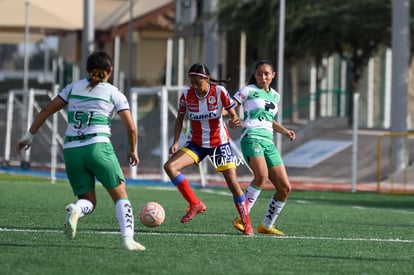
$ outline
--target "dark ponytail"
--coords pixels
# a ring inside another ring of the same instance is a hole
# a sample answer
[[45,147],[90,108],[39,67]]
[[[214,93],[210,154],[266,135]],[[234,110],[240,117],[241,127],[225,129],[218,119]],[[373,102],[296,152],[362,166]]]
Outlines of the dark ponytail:
[[94,87],[99,83],[103,81],[111,73],[112,67],[112,60],[110,56],[105,52],[95,52],[90,55],[87,60],[87,67],[86,69],[89,74],[89,78],[90,82],[89,87],[93,88]]

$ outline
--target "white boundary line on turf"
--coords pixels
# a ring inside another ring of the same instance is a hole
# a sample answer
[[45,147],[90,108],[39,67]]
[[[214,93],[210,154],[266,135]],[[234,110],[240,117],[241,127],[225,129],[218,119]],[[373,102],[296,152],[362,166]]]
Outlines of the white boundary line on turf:
[[[271,236],[267,235],[262,237],[267,237],[275,239],[288,239],[311,240],[351,241],[378,242],[383,242],[406,243],[414,243],[414,240],[396,239],[365,238],[355,238],[323,237],[301,236]],[[145,232],[141,231],[136,233],[136,235],[149,235],[172,236],[201,237],[244,237],[241,235],[219,234],[193,233],[182,233],[160,232]],[[57,230],[39,229],[28,229],[6,228],[0,228],[0,232],[12,232],[35,233],[56,233],[63,234],[63,231]],[[80,234],[98,234],[117,235],[120,233],[117,231],[81,231]]]

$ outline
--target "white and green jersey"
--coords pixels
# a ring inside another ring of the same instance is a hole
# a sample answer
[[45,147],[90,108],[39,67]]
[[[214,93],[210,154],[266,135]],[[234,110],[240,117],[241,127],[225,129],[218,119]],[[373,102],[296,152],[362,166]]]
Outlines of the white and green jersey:
[[244,112],[242,135],[243,138],[246,134],[249,136],[273,141],[273,121],[278,111],[278,104],[281,96],[275,90],[271,88],[268,92],[261,88],[253,84],[244,87],[237,91],[234,98],[239,104],[243,106]]
[[84,79],[70,84],[65,87],[59,95],[67,104],[68,118],[68,123],[65,135],[66,135],[64,148],[70,148],[77,147],[99,142],[110,142],[111,131],[110,126],[112,117],[115,110],[118,112],[129,109],[130,107],[126,97],[116,87],[109,83],[103,82],[99,83],[92,89],[88,87],[89,83],[88,79]]

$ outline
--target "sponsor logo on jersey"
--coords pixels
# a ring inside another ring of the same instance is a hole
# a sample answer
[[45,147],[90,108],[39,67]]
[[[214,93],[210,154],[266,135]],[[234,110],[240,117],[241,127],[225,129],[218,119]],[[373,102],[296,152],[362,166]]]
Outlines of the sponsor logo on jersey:
[[198,120],[210,119],[214,119],[218,117],[216,113],[214,112],[208,112],[210,113],[201,114],[189,113],[189,119]]

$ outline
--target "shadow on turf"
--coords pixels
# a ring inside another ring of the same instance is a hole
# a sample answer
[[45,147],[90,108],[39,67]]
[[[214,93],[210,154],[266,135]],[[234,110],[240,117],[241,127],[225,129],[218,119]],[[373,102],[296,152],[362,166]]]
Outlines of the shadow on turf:
[[[383,258],[364,257],[358,256],[360,257],[354,257],[336,256],[316,255],[306,255],[290,254],[290,256],[304,258],[314,258],[320,260],[326,259],[327,260],[337,259],[338,260],[353,260],[372,261],[389,262],[393,263],[398,261],[401,262],[407,262],[407,260],[394,258],[394,259],[389,258],[385,259],[382,257]],[[284,256],[289,256],[286,254],[284,254]]]
[[[307,195],[302,197],[301,195],[297,193],[289,199],[296,200],[303,200],[312,201],[318,204],[325,205],[359,206],[361,207],[378,208],[408,210],[414,210],[414,196],[410,195],[392,195],[374,194],[370,194],[370,197],[365,194],[361,193],[355,194],[350,193],[348,194],[340,193],[334,198],[327,199],[323,197],[323,193],[320,197],[314,196],[312,197]],[[328,197],[332,197],[332,193],[330,192]],[[375,200],[371,197],[375,195]]]

